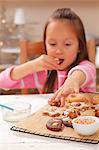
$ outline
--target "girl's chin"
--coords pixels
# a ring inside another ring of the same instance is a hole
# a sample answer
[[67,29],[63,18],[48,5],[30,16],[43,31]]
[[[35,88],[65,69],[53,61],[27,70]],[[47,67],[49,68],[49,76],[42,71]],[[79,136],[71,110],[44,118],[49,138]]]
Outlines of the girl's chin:
[[67,70],[71,64],[64,62],[63,63],[59,65],[58,70]]
[[66,70],[68,68],[66,67],[60,66],[58,70],[63,71],[61,70]]

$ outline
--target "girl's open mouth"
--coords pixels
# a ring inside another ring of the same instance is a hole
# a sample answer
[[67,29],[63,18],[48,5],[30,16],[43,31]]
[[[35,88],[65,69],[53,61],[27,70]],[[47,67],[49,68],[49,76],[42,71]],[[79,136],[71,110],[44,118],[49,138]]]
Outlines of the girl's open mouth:
[[59,59],[59,64],[58,62],[59,65],[63,63],[64,59]]

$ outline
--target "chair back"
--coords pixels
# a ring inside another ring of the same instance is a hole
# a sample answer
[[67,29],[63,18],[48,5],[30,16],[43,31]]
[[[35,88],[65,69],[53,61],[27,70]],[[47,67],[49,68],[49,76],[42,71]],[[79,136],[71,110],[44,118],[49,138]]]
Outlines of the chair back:
[[44,45],[43,41],[34,42],[25,40],[21,40],[23,41],[20,41],[20,63],[22,64],[26,62],[26,60],[27,62],[29,58],[34,58],[38,56],[40,56],[40,55],[45,53],[44,46]]
[[92,39],[87,41],[87,46],[89,59],[91,62],[95,64],[96,54],[96,43],[95,39]]

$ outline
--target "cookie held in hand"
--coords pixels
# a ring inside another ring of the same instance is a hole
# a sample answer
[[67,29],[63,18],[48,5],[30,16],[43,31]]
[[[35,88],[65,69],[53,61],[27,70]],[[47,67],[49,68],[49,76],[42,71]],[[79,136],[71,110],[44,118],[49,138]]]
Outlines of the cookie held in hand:
[[54,118],[49,120],[48,120],[46,124],[47,129],[51,130],[52,131],[61,131],[63,127],[63,121],[59,119]]
[[60,101],[56,102],[58,101],[49,101],[51,100],[48,101],[49,105],[54,106],[60,107]]

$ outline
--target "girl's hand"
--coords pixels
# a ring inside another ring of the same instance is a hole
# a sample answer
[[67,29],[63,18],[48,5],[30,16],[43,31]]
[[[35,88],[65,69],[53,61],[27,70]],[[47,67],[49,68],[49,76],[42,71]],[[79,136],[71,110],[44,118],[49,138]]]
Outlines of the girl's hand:
[[45,55],[41,55],[41,56],[37,58],[27,62],[23,64],[17,66],[12,70],[11,74],[11,78],[14,80],[18,80],[28,75],[28,74],[32,74],[30,73],[46,70],[58,70],[59,65],[58,64],[58,60],[55,58],[51,56]]
[[79,82],[76,82],[78,81],[73,78],[67,78],[64,84],[55,92],[53,97],[49,100],[49,104],[54,103],[60,103],[61,108],[62,107],[65,105],[65,101],[66,97],[67,96],[72,93],[79,93],[79,87],[80,89]]
[[33,67],[35,64],[35,71],[49,70],[57,70],[59,66],[58,64],[58,60],[51,56],[43,54],[42,56],[41,54],[41,56],[37,58],[32,61]]
[[65,81],[63,85],[55,92],[53,97],[49,100],[49,104],[54,103],[60,103],[60,106],[64,106],[65,104],[66,95],[67,96],[70,94],[75,93],[79,93],[79,90],[81,86],[85,81],[86,80],[86,76],[84,72],[80,70],[75,70]]

